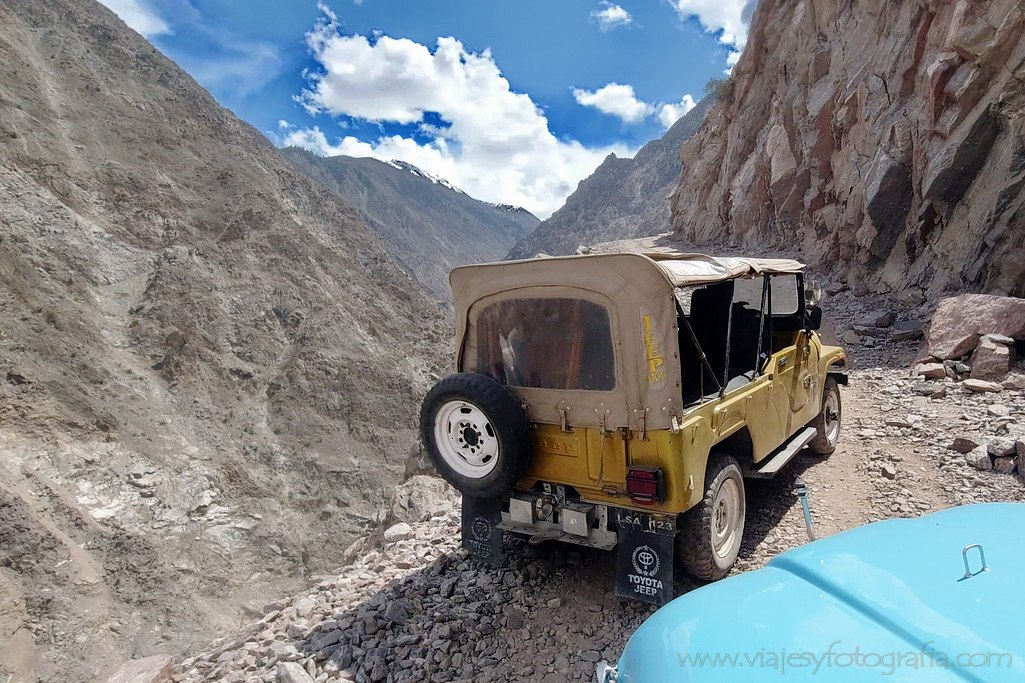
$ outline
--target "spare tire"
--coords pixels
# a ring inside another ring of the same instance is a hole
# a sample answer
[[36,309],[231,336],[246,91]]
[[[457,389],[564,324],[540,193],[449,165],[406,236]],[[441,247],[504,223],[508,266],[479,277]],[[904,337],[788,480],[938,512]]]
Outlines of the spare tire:
[[459,373],[443,379],[432,388],[424,400],[420,416],[420,432],[422,440],[435,467],[444,479],[466,496],[481,498],[497,496],[509,490],[525,473],[530,463],[529,420],[522,404],[506,387],[489,377],[474,373]]

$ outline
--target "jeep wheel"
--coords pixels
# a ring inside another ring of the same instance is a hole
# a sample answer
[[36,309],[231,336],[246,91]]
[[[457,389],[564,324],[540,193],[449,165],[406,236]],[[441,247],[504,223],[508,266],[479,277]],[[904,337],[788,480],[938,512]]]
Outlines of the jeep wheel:
[[816,434],[809,444],[809,448],[813,453],[824,456],[832,454],[835,450],[839,439],[842,408],[838,385],[834,378],[827,376],[824,385],[824,391],[821,411],[809,425],[817,430]]
[[486,376],[473,373],[459,373],[443,379],[434,386],[425,399],[420,414],[420,435],[434,465],[443,478],[464,495],[481,498],[496,496],[508,490],[523,476],[530,462],[528,418],[519,400],[498,382]]
[[697,578],[710,581],[722,578],[733,566],[739,553],[745,525],[746,505],[743,477],[738,463],[731,455],[713,454],[709,460],[706,470],[704,497],[700,504],[683,514],[678,542],[678,557],[687,572]]

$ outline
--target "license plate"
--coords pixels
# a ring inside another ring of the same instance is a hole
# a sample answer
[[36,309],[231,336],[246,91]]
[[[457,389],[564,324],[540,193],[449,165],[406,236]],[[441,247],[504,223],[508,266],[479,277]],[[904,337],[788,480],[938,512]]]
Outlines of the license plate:
[[676,516],[662,514],[646,513],[623,509],[616,509],[615,518],[618,528],[626,530],[673,536],[677,533]]

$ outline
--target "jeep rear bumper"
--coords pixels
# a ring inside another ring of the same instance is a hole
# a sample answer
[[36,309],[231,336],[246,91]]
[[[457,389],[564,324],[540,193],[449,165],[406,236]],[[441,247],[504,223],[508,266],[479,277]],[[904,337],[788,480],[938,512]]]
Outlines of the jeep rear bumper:
[[527,537],[529,544],[536,545],[546,541],[562,541],[606,551],[615,550],[617,555],[616,591],[619,596],[658,605],[664,604],[673,598],[674,545],[677,531],[676,516],[644,512],[600,504],[559,500],[545,493],[516,493],[506,500],[463,498],[462,519],[463,546],[481,561],[497,566],[504,563],[503,537],[505,532]]

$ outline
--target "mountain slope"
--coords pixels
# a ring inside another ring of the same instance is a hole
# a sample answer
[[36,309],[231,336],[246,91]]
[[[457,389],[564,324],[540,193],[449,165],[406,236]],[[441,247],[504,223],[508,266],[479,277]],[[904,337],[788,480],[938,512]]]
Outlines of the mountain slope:
[[368,526],[400,474],[413,439],[419,396],[443,365],[435,351],[447,345],[446,315],[392,259],[355,210],[296,171],[262,135],[216,104],[196,83],[107,10],[91,0],[12,0],[0,4],[0,491],[0,678],[79,681],[101,679],[127,657],[149,654],[155,648],[175,652],[236,624],[243,614],[300,585],[311,572],[337,566],[345,546]]
[[673,225],[682,241],[725,241],[747,251],[775,246],[882,291],[910,287],[938,291],[974,289],[1025,296],[1025,11],[1019,1],[862,0],[858,2],[761,0],[753,19],[749,42],[723,94],[701,131],[683,146],[684,171],[673,202]]
[[581,245],[652,235],[670,230],[669,196],[676,186],[681,170],[679,154],[680,145],[698,129],[714,99],[709,96],[675,123],[663,136],[644,145],[632,159],[621,159],[610,154],[588,178],[584,179],[562,207],[540,225],[509,252],[508,258],[529,258],[540,252],[556,255],[571,254]]
[[313,178],[362,212],[370,228],[376,232],[391,255],[425,285],[434,297],[442,301],[450,301],[448,273],[455,266],[470,263],[500,260],[509,248],[536,226],[538,219],[524,209],[492,205],[475,199],[446,183],[402,162],[385,163],[374,159],[342,156],[320,157],[295,147],[282,150],[282,154]]

